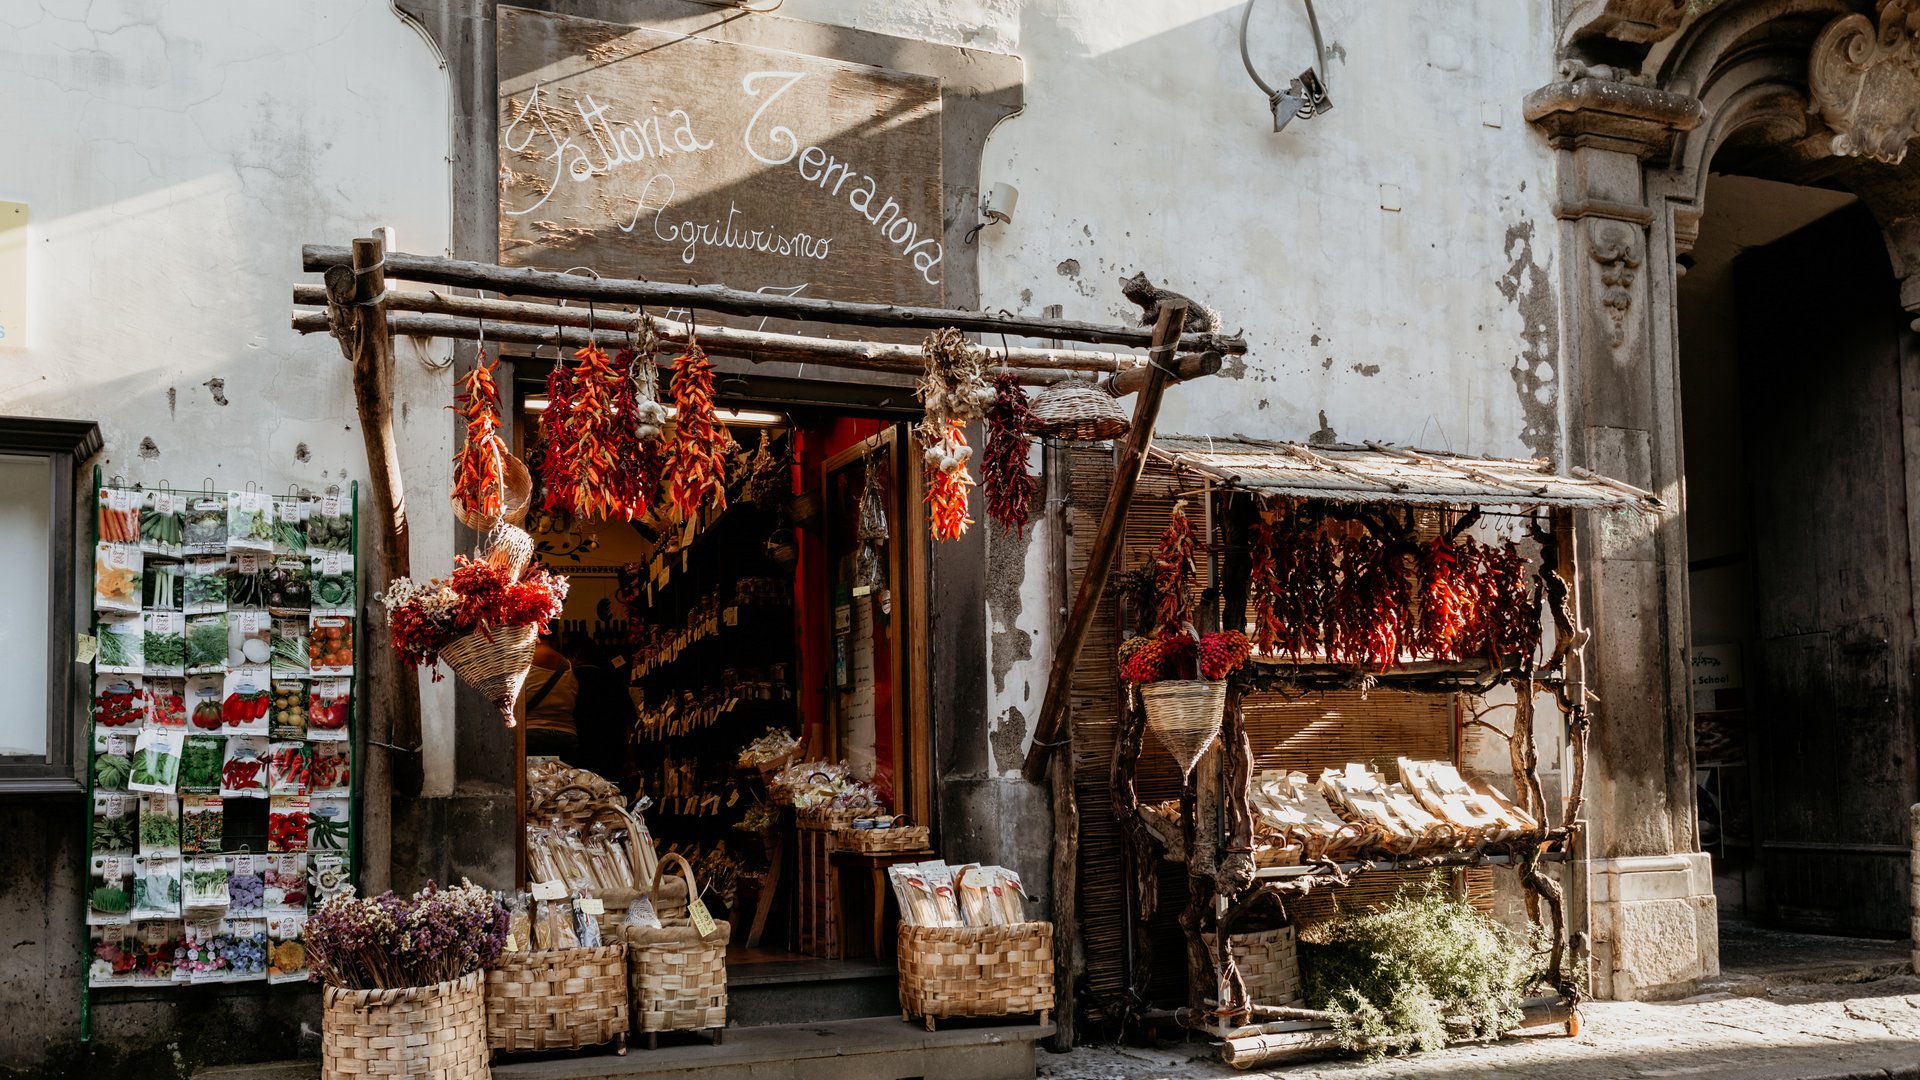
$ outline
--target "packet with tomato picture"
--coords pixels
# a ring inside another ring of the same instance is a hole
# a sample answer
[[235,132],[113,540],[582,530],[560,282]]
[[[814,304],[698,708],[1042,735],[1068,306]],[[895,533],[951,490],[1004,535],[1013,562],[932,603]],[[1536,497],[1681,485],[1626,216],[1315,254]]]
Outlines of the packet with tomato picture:
[[351,756],[350,744],[343,742],[310,743],[308,756],[309,786],[307,793],[323,796],[347,796],[351,790]]
[[137,728],[144,718],[143,681],[140,677],[124,675],[98,675],[95,680],[95,690],[93,704],[93,716],[95,723],[104,728]]
[[185,701],[185,680],[181,678],[149,678],[144,679],[143,692],[143,728],[184,729],[187,724],[187,711]]
[[347,741],[352,699],[352,680],[345,678],[314,679],[310,685],[307,713],[307,738],[313,742]]
[[308,635],[310,669],[315,676],[341,676],[353,674],[354,619],[350,614],[311,614]]
[[220,731],[223,727],[221,704],[224,697],[225,678],[223,674],[190,675],[184,680],[188,721],[192,729],[202,731]]
[[311,785],[307,743],[299,741],[279,741],[270,743],[268,758],[270,795],[308,795],[311,791]]
[[268,852],[304,852],[308,849],[311,812],[311,800],[308,796],[276,795],[271,798],[268,819]]
[[250,736],[234,736],[227,739],[222,767],[219,794],[224,798],[267,798],[269,780],[267,759],[269,744],[267,738]]
[[265,666],[250,666],[228,670],[224,682],[224,695],[221,702],[222,729],[231,734],[266,736],[270,732],[271,688],[271,671]]

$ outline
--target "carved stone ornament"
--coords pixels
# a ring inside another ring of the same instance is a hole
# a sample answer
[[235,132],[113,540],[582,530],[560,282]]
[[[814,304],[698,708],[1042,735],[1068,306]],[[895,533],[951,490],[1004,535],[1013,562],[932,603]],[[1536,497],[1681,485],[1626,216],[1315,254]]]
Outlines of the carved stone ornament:
[[1597,267],[1600,309],[1607,318],[1609,345],[1617,352],[1626,341],[1630,324],[1628,320],[1634,297],[1633,287],[1642,261],[1640,229],[1623,222],[1599,219],[1588,219],[1589,255]]
[[1837,156],[1863,157],[1896,165],[1905,157],[1908,143],[1920,133],[1920,41],[1914,32],[1920,28],[1920,0],[1879,0],[1876,24],[1858,13],[1836,19],[1821,32],[1814,45],[1809,70],[1809,89],[1813,109],[1833,132],[1829,149]]

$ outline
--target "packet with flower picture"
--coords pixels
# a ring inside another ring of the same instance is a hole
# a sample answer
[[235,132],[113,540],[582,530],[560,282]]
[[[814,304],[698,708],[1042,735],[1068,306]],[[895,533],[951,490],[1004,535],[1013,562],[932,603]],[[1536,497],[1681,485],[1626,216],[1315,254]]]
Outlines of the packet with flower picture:
[[277,616],[272,619],[271,642],[271,666],[275,675],[304,676],[310,672],[310,661],[308,639],[308,617],[306,613],[292,616]]
[[227,611],[230,584],[228,561],[224,555],[193,558],[182,564],[179,586],[182,610],[187,616]]
[[125,925],[131,920],[132,900],[133,861],[130,855],[95,855],[89,859],[89,899],[86,921],[88,925]]
[[96,521],[99,539],[103,541],[138,545],[141,543],[140,514],[144,494],[131,488],[115,487],[100,487],[98,491]]
[[272,682],[269,733],[274,740],[302,739],[306,736],[309,696],[309,689],[306,680],[294,678],[283,678],[276,674]]
[[310,669],[315,676],[345,676],[353,673],[354,619],[351,615],[314,613],[310,618],[308,643]]
[[336,492],[327,494],[314,501],[309,514],[307,532],[308,549],[310,553],[329,551],[351,551],[355,528],[350,503],[346,497]]
[[134,919],[170,918],[180,918],[182,897],[181,860],[179,855],[144,855],[135,856],[134,895],[132,909]]
[[229,918],[221,924],[226,940],[227,967],[225,981],[229,983],[264,982],[267,978],[268,947],[269,947],[267,919]]
[[142,548],[146,553],[167,558],[179,558],[183,554],[187,498],[182,494],[163,490],[147,492],[143,498],[139,519],[139,537]]
[[183,944],[182,924],[166,920],[147,920],[132,923],[130,936],[135,959],[135,967],[132,979],[134,985],[154,986],[169,985],[175,981],[175,966]]
[[191,730],[207,732],[220,731],[224,725],[221,704],[224,697],[225,677],[221,674],[190,675],[184,681],[188,718]]
[[184,565],[177,562],[158,562],[152,556],[144,561],[142,573],[142,592],[141,599],[143,610],[181,612],[183,605],[183,583]]
[[144,649],[145,632],[142,617],[136,614],[104,615],[99,619],[95,661],[95,671],[104,673],[140,674],[145,670]]
[[344,852],[349,848],[351,799],[336,797],[316,797],[311,800],[308,840],[309,851],[325,851]]
[[140,609],[143,560],[143,554],[137,544],[107,542],[103,540],[95,544],[95,572],[94,609],[100,612],[137,613]]
[[307,908],[309,892],[308,872],[309,866],[308,856],[302,853],[287,853],[266,855],[263,874],[265,914],[270,917],[275,915],[304,913]]
[[125,791],[130,777],[134,749],[137,732],[130,730],[108,730],[95,727],[92,737],[93,754],[91,768],[94,787],[99,791]]
[[232,734],[266,736],[270,731],[271,691],[271,671],[265,666],[247,666],[228,669],[223,685],[224,693],[221,704],[223,730]]
[[136,963],[130,927],[126,925],[92,926],[88,928],[88,953],[87,984],[92,987],[127,985],[132,983]]
[[308,768],[309,772],[309,793],[318,796],[345,797],[351,794],[351,752],[349,743],[334,741],[309,744]]
[[171,794],[138,794],[138,853],[143,856],[177,856],[181,854],[179,808],[179,799]]
[[310,797],[297,795],[276,795],[271,797],[268,818],[268,852],[304,852],[308,849],[311,815]]
[[351,876],[346,864],[346,856],[329,854],[316,854],[311,857],[312,861],[310,877],[311,895],[316,906],[337,895],[344,893],[351,885]]
[[230,870],[224,857],[216,855],[205,855],[183,859],[183,908],[190,918],[215,913],[224,914],[230,907]]
[[184,679],[175,677],[149,677],[143,680],[143,728],[184,729],[188,721]]
[[270,918],[268,922],[268,961],[267,975],[269,983],[275,984],[308,981],[309,973],[304,939],[306,915],[287,914]]
[[136,728],[144,718],[143,681],[139,676],[117,675],[100,675],[95,678],[95,690],[92,712],[95,723],[104,728]]
[[136,849],[138,810],[138,797],[128,792],[108,791],[96,791],[93,796],[91,831],[91,851],[95,854],[133,854]]
[[231,552],[271,553],[274,545],[273,500],[267,493],[257,490],[227,493],[227,548]]
[[228,886],[230,916],[259,915],[265,912],[265,889],[264,876],[267,866],[267,855],[242,854],[225,857],[229,873]]
[[222,927],[224,920],[219,914],[210,914],[186,920],[183,929],[183,941],[178,968],[185,970],[189,982],[195,984],[218,983],[226,981],[226,971],[229,960],[230,942]]
[[222,851],[224,835],[224,804],[218,795],[192,794],[181,796],[181,847],[184,855],[213,855]]
[[131,791],[170,795],[177,789],[180,763],[186,733],[183,729],[147,727],[137,734],[128,787]]
[[308,762],[308,745],[303,741],[275,741],[269,745],[269,795],[305,795],[311,793],[311,777]]
[[225,672],[229,638],[228,615],[223,612],[187,616],[185,672],[190,675],[207,674],[221,674]]
[[224,555],[227,549],[227,498],[224,493],[214,492],[188,493],[185,513],[183,553],[187,555]]
[[268,668],[272,659],[271,638],[273,619],[265,610],[250,609],[246,610],[229,610],[229,634],[226,664],[229,668],[246,667]]
[[268,798],[267,756],[269,741],[263,736],[237,736],[226,737],[225,756],[222,767],[219,794],[224,798]]
[[348,740],[348,723],[351,710],[352,680],[347,678],[314,679],[310,684],[307,712],[307,738],[315,742]]
[[335,551],[313,555],[310,561],[310,598],[313,609],[329,612],[352,612],[356,603],[356,590],[352,557],[349,552]]
[[273,549],[276,554],[302,556],[307,553],[307,523],[312,507],[312,500],[303,496],[274,497],[272,518],[273,536]]
[[185,675],[186,643],[186,627],[184,615],[176,611],[148,610],[142,614],[142,656],[144,673],[150,676],[177,677]]

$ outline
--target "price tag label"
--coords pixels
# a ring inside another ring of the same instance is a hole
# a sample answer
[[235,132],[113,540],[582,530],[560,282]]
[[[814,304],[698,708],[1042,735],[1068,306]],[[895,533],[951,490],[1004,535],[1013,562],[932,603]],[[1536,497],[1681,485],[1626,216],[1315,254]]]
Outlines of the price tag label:
[[601,898],[583,897],[575,900],[575,907],[582,915],[597,916],[604,914],[605,909],[604,902]]
[[533,899],[537,901],[548,901],[564,899],[568,896],[564,883],[557,881],[534,882],[531,888]]
[[94,660],[98,650],[98,640],[95,636],[87,634],[79,634],[76,643],[75,663],[88,664]]
[[625,920],[629,925],[651,928],[661,928],[662,925],[649,898],[642,897],[635,900],[630,907]]
[[712,934],[716,928],[715,924],[706,906],[702,900],[696,897],[690,900],[688,906],[689,917],[699,936],[703,938]]

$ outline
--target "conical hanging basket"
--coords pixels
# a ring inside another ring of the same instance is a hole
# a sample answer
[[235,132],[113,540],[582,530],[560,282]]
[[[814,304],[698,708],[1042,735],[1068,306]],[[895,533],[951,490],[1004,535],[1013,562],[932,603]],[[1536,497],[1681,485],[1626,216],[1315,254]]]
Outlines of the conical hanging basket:
[[1096,441],[1120,437],[1130,429],[1130,421],[1114,397],[1091,383],[1074,380],[1065,380],[1052,384],[1036,396],[1031,406],[1033,419],[1029,426],[1034,434],[1067,441]]
[[509,727],[516,725],[513,710],[532,663],[538,634],[537,625],[525,624],[484,629],[460,638],[440,651],[440,657],[456,675],[479,691],[498,708]]
[[518,458],[510,454],[504,457],[501,471],[502,511],[498,518],[489,517],[466,505],[456,496],[450,495],[450,502],[456,518],[475,531],[484,532],[501,519],[517,526],[523,522],[529,509],[532,486],[532,478],[526,465]]
[[1167,680],[1141,685],[1140,690],[1148,727],[1181,767],[1183,776],[1190,775],[1194,766],[1218,736],[1223,720],[1227,689],[1226,680]]

